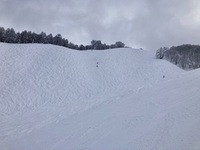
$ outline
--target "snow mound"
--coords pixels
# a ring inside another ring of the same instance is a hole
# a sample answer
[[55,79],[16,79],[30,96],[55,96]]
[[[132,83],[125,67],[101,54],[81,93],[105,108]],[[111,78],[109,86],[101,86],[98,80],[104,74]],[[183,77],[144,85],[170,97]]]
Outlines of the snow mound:
[[189,72],[184,71],[170,63],[163,60],[158,60],[154,58],[154,52],[147,51],[128,48],[124,49],[116,49],[100,51],[77,51],[52,45],[32,44],[6,44],[0,43],[0,142],[0,149],[15,150],[22,149],[33,150],[38,149],[49,150],[66,149],[75,150],[86,149],[84,150],[102,149],[129,150],[127,149],[142,150],[170,150],[174,149],[189,150],[196,150],[200,149],[199,141],[200,137],[200,103],[199,99],[200,95],[199,81],[200,73],[199,69]]
[[70,107],[68,108],[73,112],[77,111],[79,104],[83,109],[83,105],[87,106],[102,102],[107,97],[117,96],[115,94],[123,93],[128,90],[136,91],[137,89],[149,86],[161,80],[164,74],[168,78],[178,75],[177,74],[182,71],[174,66],[164,61],[162,63],[157,60],[146,51],[144,51],[133,49],[118,49],[103,51],[77,51],[52,45],[30,44],[26,44],[22,45],[18,44],[0,44],[0,87],[1,85],[0,96],[1,100],[0,107],[0,115],[6,115],[23,112],[35,109],[39,107],[62,106]]

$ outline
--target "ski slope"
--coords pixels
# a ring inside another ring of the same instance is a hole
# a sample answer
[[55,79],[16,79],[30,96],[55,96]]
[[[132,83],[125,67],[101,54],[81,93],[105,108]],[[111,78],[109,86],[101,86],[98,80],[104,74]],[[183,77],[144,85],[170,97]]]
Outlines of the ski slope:
[[199,86],[200,80],[200,70],[186,72],[166,61],[162,60],[158,60],[154,58],[154,52],[128,48],[124,49],[116,49],[100,51],[77,51],[52,45],[32,44],[8,44],[0,43],[0,145],[0,149],[5,150],[66,150],[100,150],[104,149],[125,150],[131,149],[138,150],[171,150],[175,149],[186,150],[200,150],[200,90]]

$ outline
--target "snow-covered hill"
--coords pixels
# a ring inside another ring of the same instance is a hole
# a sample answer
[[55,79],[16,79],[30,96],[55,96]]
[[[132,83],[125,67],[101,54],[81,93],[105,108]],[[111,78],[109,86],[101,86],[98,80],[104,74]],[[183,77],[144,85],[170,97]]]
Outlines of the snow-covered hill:
[[132,49],[117,49],[101,51],[77,51],[51,45],[31,44],[5,44],[1,43],[0,48],[0,149],[16,150],[21,149],[27,150],[44,149],[67,149],[71,150],[84,149],[131,149],[140,150],[161,149],[166,150],[178,149],[185,150],[192,149],[196,150],[200,149],[199,141],[200,137],[200,109],[199,92],[200,70],[186,72],[164,60],[158,60],[154,58],[154,52]]

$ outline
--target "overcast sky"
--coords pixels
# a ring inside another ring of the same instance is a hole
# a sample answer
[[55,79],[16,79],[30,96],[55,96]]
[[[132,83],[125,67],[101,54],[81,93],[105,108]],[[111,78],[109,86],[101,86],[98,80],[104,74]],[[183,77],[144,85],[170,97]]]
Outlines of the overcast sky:
[[141,47],[147,49],[157,49],[162,46],[170,46],[182,44],[200,44],[200,0],[0,0],[0,26],[7,28],[14,28],[15,31],[30,30],[39,33],[42,31],[46,32],[47,34],[51,33],[55,34],[60,33],[63,37],[76,44],[89,44],[92,39],[100,40],[104,43],[110,44],[118,41],[122,41],[128,46],[139,48]]

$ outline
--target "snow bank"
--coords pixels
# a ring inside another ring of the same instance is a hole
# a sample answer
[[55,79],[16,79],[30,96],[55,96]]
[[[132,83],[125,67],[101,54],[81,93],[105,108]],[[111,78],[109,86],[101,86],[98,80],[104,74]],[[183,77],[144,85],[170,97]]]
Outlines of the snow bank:
[[155,59],[152,52],[134,49],[117,49],[101,51],[77,51],[51,45],[31,44],[4,44],[0,43],[0,109],[0,149],[26,149],[30,150],[35,149],[134,149],[179,149],[184,150],[200,148],[199,142],[200,136],[199,130],[200,126],[199,79],[200,70],[190,72],[186,72],[166,61]]
[[41,107],[51,106],[55,107],[66,106],[72,109],[76,109],[77,105],[84,105],[81,103],[86,103],[86,106],[104,101],[106,97],[116,96],[116,93],[123,93],[128,90],[136,90],[139,88],[150,86],[156,82],[161,81],[164,74],[168,78],[175,76],[181,71],[176,67],[164,61],[162,63],[154,59],[148,52],[134,49],[118,49],[103,51],[77,51],[51,45],[29,44],[19,45],[21,44],[0,44],[0,76],[1,80],[0,83],[1,87],[0,94],[1,99],[0,108],[0,115],[7,115],[32,110]]

